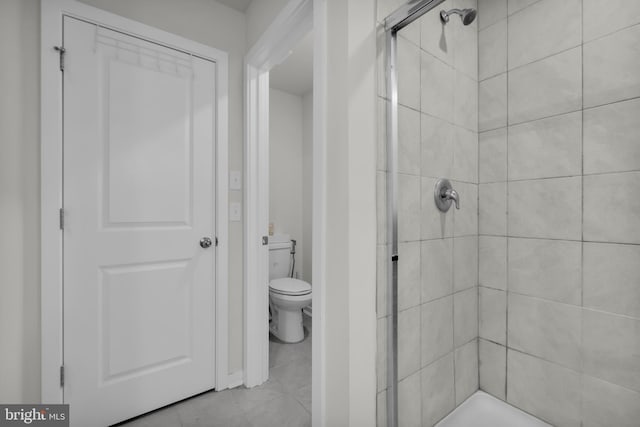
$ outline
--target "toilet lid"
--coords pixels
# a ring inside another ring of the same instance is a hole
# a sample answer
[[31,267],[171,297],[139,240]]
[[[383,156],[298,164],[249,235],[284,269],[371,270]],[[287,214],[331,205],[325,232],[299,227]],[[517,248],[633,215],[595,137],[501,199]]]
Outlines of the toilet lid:
[[298,279],[290,278],[282,278],[278,279],[275,279],[271,281],[269,286],[271,291],[281,294],[288,295],[303,295],[307,294],[311,292],[311,285],[304,281]]

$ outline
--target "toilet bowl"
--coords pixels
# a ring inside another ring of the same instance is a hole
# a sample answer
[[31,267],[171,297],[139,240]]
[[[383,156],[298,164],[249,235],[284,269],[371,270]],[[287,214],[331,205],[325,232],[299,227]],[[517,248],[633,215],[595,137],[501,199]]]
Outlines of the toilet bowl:
[[312,299],[311,285],[304,281],[292,278],[279,278],[271,280],[269,287],[269,296],[272,318],[269,327],[272,334],[282,341],[288,343],[295,343],[304,340],[304,331],[302,323],[302,309],[310,304]]

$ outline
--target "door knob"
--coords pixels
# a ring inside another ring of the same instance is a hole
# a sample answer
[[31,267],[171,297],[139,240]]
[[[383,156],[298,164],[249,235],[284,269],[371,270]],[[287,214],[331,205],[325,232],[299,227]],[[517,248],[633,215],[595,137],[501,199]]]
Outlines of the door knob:
[[212,240],[208,237],[203,237],[200,241],[200,246],[205,249],[209,248],[212,244]]

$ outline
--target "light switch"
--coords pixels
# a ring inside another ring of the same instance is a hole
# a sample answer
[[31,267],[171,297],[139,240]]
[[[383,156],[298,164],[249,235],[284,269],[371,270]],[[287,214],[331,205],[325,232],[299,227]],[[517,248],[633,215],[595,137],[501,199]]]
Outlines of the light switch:
[[232,221],[241,221],[241,204],[238,202],[232,202],[231,204],[230,202],[230,207],[229,220]]
[[229,188],[232,190],[241,190],[242,188],[242,183],[241,172],[239,171],[230,171],[230,177]]

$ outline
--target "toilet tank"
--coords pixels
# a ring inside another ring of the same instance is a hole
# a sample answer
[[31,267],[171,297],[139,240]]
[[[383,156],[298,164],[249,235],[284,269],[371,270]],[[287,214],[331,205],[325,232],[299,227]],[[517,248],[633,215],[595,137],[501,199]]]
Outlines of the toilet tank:
[[275,234],[269,237],[269,280],[288,277],[290,268],[291,246],[290,236],[285,234]]

